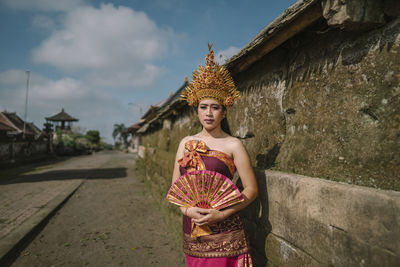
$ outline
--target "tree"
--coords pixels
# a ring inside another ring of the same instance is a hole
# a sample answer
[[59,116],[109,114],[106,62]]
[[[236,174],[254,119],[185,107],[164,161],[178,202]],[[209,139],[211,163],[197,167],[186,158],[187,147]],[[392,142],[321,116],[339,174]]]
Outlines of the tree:
[[[129,134],[127,129],[123,123],[119,124],[114,124],[114,129],[112,134],[114,141],[117,147],[117,143],[122,144],[126,147],[127,147],[128,143],[128,138]],[[119,142],[115,142],[115,138],[119,140]]]
[[87,130],[86,137],[87,139],[90,143],[95,144],[99,144],[100,142],[100,135],[99,131],[95,130],[89,130],[88,132]]

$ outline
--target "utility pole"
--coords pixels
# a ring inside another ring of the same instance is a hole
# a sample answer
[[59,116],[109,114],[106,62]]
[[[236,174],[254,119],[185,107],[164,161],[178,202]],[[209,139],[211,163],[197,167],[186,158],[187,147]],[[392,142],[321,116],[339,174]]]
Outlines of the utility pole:
[[24,120],[23,137],[24,140],[25,138],[26,126],[27,116],[27,112],[28,98],[29,82],[30,75],[30,71],[28,69],[26,72],[27,76],[26,89],[26,94],[25,105]]

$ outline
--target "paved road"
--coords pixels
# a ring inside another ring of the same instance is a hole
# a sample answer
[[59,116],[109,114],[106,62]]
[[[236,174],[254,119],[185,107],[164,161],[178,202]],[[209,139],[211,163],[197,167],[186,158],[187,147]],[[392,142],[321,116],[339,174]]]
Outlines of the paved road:
[[71,193],[74,192],[68,200],[46,223],[40,230],[36,230],[33,240],[19,250],[17,257],[11,266],[184,266],[183,255],[179,246],[173,241],[162,215],[147,190],[145,185],[135,173],[134,168],[135,155],[115,152],[110,152],[73,158],[63,162],[47,166],[19,178],[5,177],[0,178],[0,198],[3,202],[0,207],[0,243],[10,237],[17,234],[24,225],[42,212],[58,198],[57,204]]

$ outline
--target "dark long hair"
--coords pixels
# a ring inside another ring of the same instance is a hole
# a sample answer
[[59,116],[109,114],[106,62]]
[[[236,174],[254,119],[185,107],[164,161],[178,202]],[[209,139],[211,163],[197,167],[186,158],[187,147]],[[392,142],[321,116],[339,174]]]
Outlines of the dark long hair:
[[[221,129],[225,132],[230,135],[232,135],[231,131],[230,130],[228,121],[226,117],[226,114],[225,117],[221,122]],[[227,110],[225,106],[222,106],[224,111],[227,113]]]

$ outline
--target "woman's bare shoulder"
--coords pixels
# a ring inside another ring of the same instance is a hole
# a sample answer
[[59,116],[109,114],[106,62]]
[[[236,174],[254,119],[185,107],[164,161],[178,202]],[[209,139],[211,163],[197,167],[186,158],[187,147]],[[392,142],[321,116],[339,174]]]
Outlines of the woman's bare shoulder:
[[195,139],[195,137],[193,136],[186,136],[182,138],[180,142],[180,147],[181,145],[183,146],[189,141]]
[[234,157],[236,153],[243,153],[245,149],[246,150],[241,140],[235,137],[231,136],[229,137],[228,137],[226,141],[227,147],[227,148],[231,153]]
[[229,136],[226,141],[227,141],[227,142],[232,149],[235,149],[239,147],[243,147],[243,144],[241,140],[235,137],[231,136]]
[[182,138],[181,141],[181,142],[185,142],[184,143],[195,138],[194,136],[186,136]]

